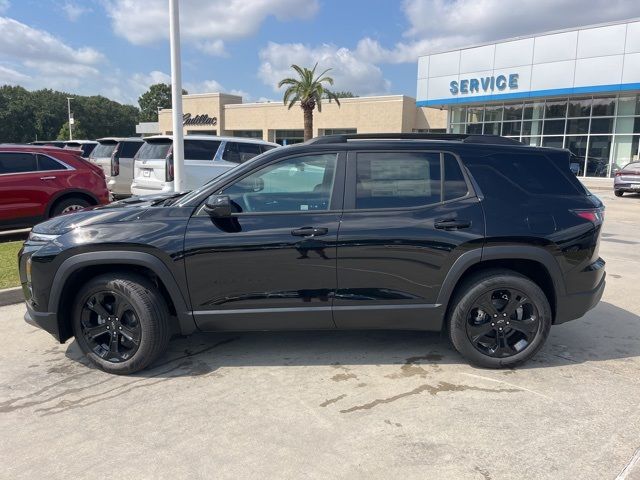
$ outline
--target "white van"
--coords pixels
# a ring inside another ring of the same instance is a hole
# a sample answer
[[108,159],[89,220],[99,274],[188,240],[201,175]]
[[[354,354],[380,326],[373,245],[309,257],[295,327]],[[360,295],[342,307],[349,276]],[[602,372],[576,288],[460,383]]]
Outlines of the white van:
[[[199,187],[228,170],[268,150],[278,147],[278,144],[250,138],[227,137],[204,135],[184,135],[185,176],[184,190],[191,190]],[[158,135],[144,138],[144,143],[136,155],[134,163],[134,176],[130,192],[135,195],[147,195],[174,191],[174,181],[172,146],[172,135]]]
[[98,140],[98,145],[91,153],[89,160],[94,162],[103,169],[107,182],[107,186],[111,193],[117,198],[127,197],[131,195],[131,186],[133,178],[133,168],[134,156],[143,144],[143,139],[139,137],[122,138],[116,137],[107,137]]

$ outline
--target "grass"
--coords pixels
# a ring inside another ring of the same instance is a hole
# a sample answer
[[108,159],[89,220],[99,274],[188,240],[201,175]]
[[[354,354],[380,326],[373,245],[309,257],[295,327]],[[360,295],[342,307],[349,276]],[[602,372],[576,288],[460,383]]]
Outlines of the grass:
[[16,241],[12,242],[0,243],[0,289],[20,286],[17,259],[17,254],[23,243],[22,241]]

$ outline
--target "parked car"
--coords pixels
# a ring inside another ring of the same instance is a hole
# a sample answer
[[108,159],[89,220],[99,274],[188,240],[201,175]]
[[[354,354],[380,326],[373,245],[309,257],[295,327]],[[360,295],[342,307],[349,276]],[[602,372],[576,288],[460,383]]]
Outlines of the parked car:
[[623,168],[615,172],[614,177],[614,192],[616,196],[621,197],[625,192],[640,193],[640,162],[631,162],[623,167]]
[[98,142],[90,140],[72,140],[64,142],[64,149],[80,150],[82,158],[88,159],[90,155],[93,150],[98,144]]
[[[278,144],[266,142],[258,139],[246,138],[224,137],[205,135],[185,135],[184,140],[185,178],[185,191],[200,187],[209,180],[218,176],[228,170],[264,152],[279,146]],[[134,176],[130,192],[136,195],[147,195],[174,191],[174,174],[173,165],[172,136],[164,135],[158,135],[144,138],[145,142],[136,155],[134,165]]]
[[53,146],[61,148],[64,148],[66,142],[62,141],[54,140],[52,141],[35,141],[30,143],[30,145],[43,146]]
[[124,198],[131,195],[131,186],[133,175],[133,158],[144,142],[140,137],[121,138],[113,137],[103,138],[98,140],[98,145],[92,152],[89,159],[98,165],[103,169],[107,181],[107,185],[115,198]]
[[310,329],[403,329],[445,331],[458,351],[473,364],[492,368],[513,367],[532,357],[543,346],[552,325],[578,318],[597,304],[605,287],[605,262],[597,255],[605,207],[570,172],[568,150],[527,146],[503,137],[472,135],[332,135],[262,154],[189,193],[136,197],[36,225],[19,256],[20,274],[27,305],[26,320],[45,329],[62,343],[73,336],[92,363],[111,373],[130,373],[146,367],[161,355],[173,333],[189,334],[195,331]]
[[46,219],[94,205],[102,205],[110,200],[104,177],[100,168],[82,159],[76,151],[62,149],[55,147],[44,147],[25,145],[0,145],[0,225],[1,229],[28,227]]

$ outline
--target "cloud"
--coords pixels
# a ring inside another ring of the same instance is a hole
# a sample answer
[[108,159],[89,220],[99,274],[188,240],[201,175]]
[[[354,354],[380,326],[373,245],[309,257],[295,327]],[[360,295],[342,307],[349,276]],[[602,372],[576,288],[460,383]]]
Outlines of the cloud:
[[403,0],[402,7],[409,26],[403,35],[405,40],[385,49],[376,39],[364,38],[358,43],[358,50],[373,61],[383,63],[414,63],[420,55],[481,43],[565,28],[570,28],[640,16],[640,3],[636,0],[618,0],[614,2],[607,0],[520,0],[511,7],[505,7],[504,2],[496,0]]
[[[181,28],[181,37],[186,41],[194,44],[205,53],[218,56],[224,53],[224,41],[248,37],[256,33],[266,18],[272,16],[281,21],[311,18],[319,8],[318,0],[192,0],[181,4],[180,18]],[[166,0],[105,0],[104,4],[111,20],[114,32],[134,45],[146,45],[168,38],[168,5]]]
[[74,49],[49,33],[43,30],[36,29],[8,17],[0,17],[0,30],[2,34],[2,42],[0,42],[0,58],[7,57],[18,60],[54,62],[62,62],[67,63],[68,71],[72,73],[74,66],[83,65],[96,65],[104,59],[101,53],[92,48],[86,47]]
[[318,62],[318,69],[333,68],[329,74],[335,82],[333,90],[348,90],[360,95],[367,95],[388,93],[390,86],[390,82],[384,78],[382,70],[368,59],[363,57],[359,51],[328,44],[312,47],[299,43],[280,44],[280,43],[271,42],[259,52],[261,63],[258,73],[259,78],[266,84],[272,87],[275,92],[279,91],[277,84],[280,80],[293,75],[291,65],[311,66]]
[[0,85],[23,85],[31,80],[31,77],[15,70],[7,67],[0,65]]
[[78,4],[67,1],[62,7],[62,9],[70,21],[73,22],[77,21],[81,16],[92,11],[92,9]]

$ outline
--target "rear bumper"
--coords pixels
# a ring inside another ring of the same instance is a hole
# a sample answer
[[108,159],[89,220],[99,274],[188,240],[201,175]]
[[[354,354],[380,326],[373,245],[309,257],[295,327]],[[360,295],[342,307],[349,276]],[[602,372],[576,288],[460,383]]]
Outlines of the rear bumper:
[[131,186],[131,195],[141,196],[158,194],[162,193],[173,192],[173,182],[168,182],[164,184],[161,188],[151,188],[147,186],[138,184],[134,181]]
[[594,289],[587,291],[568,295],[558,298],[555,324],[559,324],[582,317],[584,315],[598,304],[602,297],[606,283],[605,279],[606,275],[603,269],[601,279]]
[[44,330],[51,334],[56,340],[60,342],[60,333],[56,314],[49,312],[40,312],[33,310],[28,301],[26,304],[27,310],[24,316],[24,319],[27,323]]

